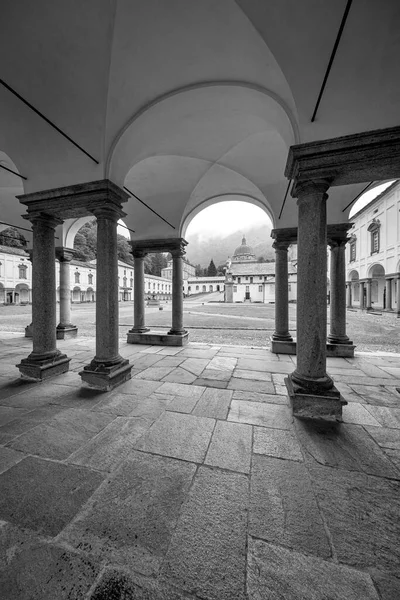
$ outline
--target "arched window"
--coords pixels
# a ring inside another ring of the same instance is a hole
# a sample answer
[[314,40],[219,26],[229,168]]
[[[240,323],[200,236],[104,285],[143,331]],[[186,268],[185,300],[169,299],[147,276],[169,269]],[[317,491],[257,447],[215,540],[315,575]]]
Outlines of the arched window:
[[[127,287],[127,279],[125,276],[123,279],[123,287]],[[126,274],[126,271],[125,272]]]
[[88,276],[88,281],[89,285],[92,285],[93,283],[93,274],[89,273]]
[[368,228],[369,233],[370,231],[371,237],[371,254],[378,253],[380,250],[380,228],[381,224],[379,220],[374,218]]
[[26,279],[27,277],[27,266],[25,265],[20,265],[18,266],[19,272],[19,278],[22,279]]
[[133,278],[131,278],[130,281],[130,287],[133,287]]
[[80,283],[80,274],[79,272],[75,272],[75,283]]

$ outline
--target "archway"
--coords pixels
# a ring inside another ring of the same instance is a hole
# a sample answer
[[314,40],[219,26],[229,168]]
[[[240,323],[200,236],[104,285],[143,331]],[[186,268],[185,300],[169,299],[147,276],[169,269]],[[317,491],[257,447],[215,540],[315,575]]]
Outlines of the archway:
[[29,303],[30,299],[29,294],[29,286],[26,284],[17,284],[15,290],[16,294],[18,294],[18,301],[17,299],[17,295],[15,301],[16,303],[25,304]]
[[354,302],[359,302],[360,300],[359,292],[360,288],[359,283],[359,274],[357,270],[352,270],[349,274],[348,279],[351,283],[351,301]]
[[384,308],[386,307],[386,294],[385,269],[381,264],[377,263],[370,267],[368,273],[368,277],[371,278],[371,304],[375,305],[375,307]]

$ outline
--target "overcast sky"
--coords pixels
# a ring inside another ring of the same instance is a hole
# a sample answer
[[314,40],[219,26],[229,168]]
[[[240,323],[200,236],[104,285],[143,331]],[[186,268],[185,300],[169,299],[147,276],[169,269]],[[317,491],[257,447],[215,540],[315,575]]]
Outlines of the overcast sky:
[[200,236],[209,237],[219,236],[223,237],[237,231],[244,232],[251,227],[264,225],[272,228],[271,221],[265,212],[260,208],[247,202],[235,201],[225,201],[213,205],[205,209],[193,218],[189,225],[186,233],[186,237],[196,234]]
[[353,206],[349,214],[349,220],[356,213],[373,200],[387,188],[394,183],[394,179],[392,181],[382,184],[366,192],[361,196]]

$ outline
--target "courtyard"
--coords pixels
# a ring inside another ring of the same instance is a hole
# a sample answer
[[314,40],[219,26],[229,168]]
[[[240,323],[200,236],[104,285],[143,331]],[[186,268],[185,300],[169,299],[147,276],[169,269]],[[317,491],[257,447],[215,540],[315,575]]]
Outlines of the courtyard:
[[[240,599],[393,600],[400,597],[399,547],[400,527],[400,355],[384,349],[398,349],[397,319],[347,313],[351,336],[375,352],[357,351],[355,359],[327,358],[327,366],[345,400],[342,423],[294,420],[287,398],[284,378],[295,368],[295,357],[271,354],[266,346],[273,327],[273,306],[223,305],[202,298],[185,300],[185,322],[190,328],[190,343],[184,348],[130,345],[123,340],[131,322],[132,304],[120,304],[120,353],[133,364],[132,379],[107,393],[83,387],[78,373],[94,356],[94,305],[73,305],[73,317],[81,332],[78,338],[57,343],[71,359],[69,372],[38,384],[23,381],[14,365],[31,351],[32,341],[23,337],[23,328],[30,318],[29,307],[1,307],[0,426],[0,585],[2,600],[54,599],[127,600]],[[169,328],[171,313],[167,304],[161,310],[147,308],[146,321],[153,327]],[[290,306],[291,328],[295,318],[295,306]]]
[[[190,333],[190,340],[194,342],[222,344],[237,344],[258,347],[269,347],[270,343],[269,339],[275,328],[275,308],[273,304],[242,303],[226,304],[222,302],[222,294],[213,293],[198,297],[190,297],[184,300],[184,325]],[[375,352],[400,352],[400,322],[394,314],[389,314],[379,311],[368,313],[352,309],[346,313],[347,334],[356,346],[356,351]],[[25,328],[31,321],[31,306],[8,305],[0,307],[0,331],[23,333]],[[96,305],[92,303],[72,304],[72,321],[78,328],[81,337],[95,338],[95,315]],[[146,325],[155,330],[168,331],[171,326],[171,303],[161,302],[162,311],[157,307],[146,307]],[[119,333],[121,342],[126,339],[127,331],[133,326],[133,302],[119,302]],[[293,336],[296,332],[296,304],[289,304],[289,328]],[[329,307],[327,307],[328,327],[329,332]]]

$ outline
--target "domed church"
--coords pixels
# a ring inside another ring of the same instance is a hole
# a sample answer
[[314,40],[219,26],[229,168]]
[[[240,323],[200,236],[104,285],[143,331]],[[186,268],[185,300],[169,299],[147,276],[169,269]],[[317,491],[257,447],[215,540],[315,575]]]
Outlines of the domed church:
[[[245,235],[243,235],[241,245],[235,249],[232,259],[228,258],[225,279],[225,303],[240,302],[275,303],[275,262],[258,262],[256,256],[252,247],[247,244]],[[296,300],[297,282],[297,261],[292,259],[288,264],[289,296],[289,301]]]

